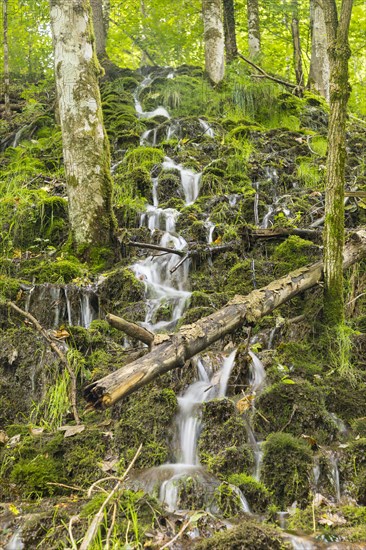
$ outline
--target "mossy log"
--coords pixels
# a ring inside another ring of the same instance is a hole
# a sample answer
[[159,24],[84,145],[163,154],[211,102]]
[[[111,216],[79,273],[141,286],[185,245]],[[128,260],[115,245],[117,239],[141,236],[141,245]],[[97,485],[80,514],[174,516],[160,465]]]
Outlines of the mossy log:
[[107,314],[106,319],[109,324],[115,328],[123,332],[129,336],[141,341],[149,346],[153,345],[154,339],[154,334],[146,329],[134,323],[127,321],[122,318],[112,314]]
[[[183,367],[186,361],[207,348],[219,339],[246,324],[256,323],[260,318],[270,313],[276,308],[298,294],[317,285],[323,278],[323,263],[319,262],[298,269],[260,289],[253,291],[245,296],[236,296],[225,306],[216,312],[192,324],[183,326],[176,334],[166,335],[160,335],[160,345],[156,345],[150,353],[101,379],[92,383],[85,388],[84,395],[91,407],[102,409],[111,406],[121,399],[162,374],[175,368]],[[366,256],[366,229],[361,229],[351,234],[344,250],[343,267],[348,267]]]

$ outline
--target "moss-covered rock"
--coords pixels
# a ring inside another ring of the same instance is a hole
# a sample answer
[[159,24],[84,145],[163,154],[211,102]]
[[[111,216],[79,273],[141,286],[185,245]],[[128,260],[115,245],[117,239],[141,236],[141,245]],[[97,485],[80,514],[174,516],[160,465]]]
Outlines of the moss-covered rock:
[[145,287],[142,281],[139,281],[129,268],[123,268],[112,271],[106,275],[105,280],[99,285],[99,294],[101,307],[106,311],[112,311],[118,315],[122,310],[130,305],[134,302],[139,302],[143,300],[145,291]]
[[208,471],[219,477],[226,477],[231,474],[250,471],[254,463],[252,451],[246,442],[246,434],[244,422],[237,413],[233,402],[227,399],[220,399],[207,402],[203,406],[202,420],[204,427],[198,442],[198,450],[201,463],[205,465]]
[[312,467],[312,453],[307,443],[289,434],[281,433],[274,433],[269,436],[264,445],[264,453],[261,473],[263,482],[273,495],[274,502],[282,509],[292,505],[295,500],[300,507],[305,506],[308,501],[310,488],[309,481],[309,474]]
[[254,423],[255,429],[264,436],[272,432],[283,431],[298,436],[305,434],[313,437],[321,443],[333,441],[337,434],[337,426],[325,407],[321,392],[307,381],[284,378],[284,380],[266,388],[262,394],[257,398]]
[[229,483],[238,487],[245,497],[252,512],[262,514],[265,512],[272,501],[272,496],[270,492],[264,484],[252,477],[245,474],[234,474],[228,477]]
[[206,540],[198,542],[195,546],[195,550],[260,550],[284,550],[286,547],[280,533],[273,528],[262,524],[258,524],[253,521],[246,520],[227,531],[218,533]]

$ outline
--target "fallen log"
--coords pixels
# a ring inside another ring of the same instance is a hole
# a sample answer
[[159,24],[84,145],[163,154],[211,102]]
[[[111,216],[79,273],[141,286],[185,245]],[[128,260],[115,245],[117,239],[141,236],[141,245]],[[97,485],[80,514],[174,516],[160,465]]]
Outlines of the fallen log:
[[106,315],[106,319],[109,324],[115,328],[123,332],[129,336],[143,342],[144,343],[151,347],[154,341],[154,334],[148,330],[134,323],[126,321],[126,320],[110,313]]
[[[276,308],[295,296],[319,283],[323,275],[323,262],[317,263],[298,269],[260,289],[256,290],[245,296],[237,296],[221,309],[214,313],[190,325],[183,326],[176,334],[166,335],[160,335],[161,344],[154,347],[150,353],[97,381],[87,386],[84,391],[84,395],[90,406],[99,409],[108,407],[167,371],[183,366],[188,359],[199,353],[224,336],[234,331],[246,323],[250,325],[257,322],[260,318],[270,313]],[[344,252],[343,268],[348,267],[366,256],[366,229],[360,229],[349,236]]]
[[256,239],[277,239],[282,237],[286,237],[291,235],[295,235],[307,239],[312,240],[316,240],[321,239],[322,234],[321,231],[314,229],[283,228],[282,228],[281,227],[277,228],[273,228],[265,229],[261,228],[257,229],[249,229],[249,234],[251,238]]

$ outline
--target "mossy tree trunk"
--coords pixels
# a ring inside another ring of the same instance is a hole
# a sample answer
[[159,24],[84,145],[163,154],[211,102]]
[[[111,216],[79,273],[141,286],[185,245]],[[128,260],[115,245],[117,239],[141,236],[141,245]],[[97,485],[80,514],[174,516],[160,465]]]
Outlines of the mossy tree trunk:
[[224,77],[225,64],[224,61],[224,53],[225,49],[224,40],[224,33],[222,15],[222,7],[221,0],[203,0],[202,7],[204,30],[205,60],[205,69],[208,76],[212,83],[216,85],[220,83]]
[[68,192],[70,225],[74,242],[79,252],[87,254],[93,249],[109,245],[113,236],[114,222],[111,203],[112,189],[109,144],[104,128],[98,80],[100,69],[95,53],[89,0],[74,0],[68,3],[61,0],[50,0],[52,29],[54,45],[55,73],[59,112],[63,142],[63,152]]
[[10,84],[9,61],[9,55],[8,32],[8,0],[3,0],[3,60],[4,82],[4,115],[6,118],[10,117]]
[[311,55],[308,87],[314,90],[324,97],[329,102],[329,89],[330,67],[327,48],[327,35],[322,4],[317,0],[310,0],[310,24],[312,44],[311,45]]
[[292,0],[292,12],[291,27],[292,37],[294,56],[294,65],[296,78],[296,82],[299,87],[303,87],[304,82],[302,62],[302,55],[300,38],[299,25],[299,5],[298,0]]
[[258,0],[247,0],[247,9],[248,31],[248,42],[249,54],[250,58],[256,58],[261,52],[260,25],[259,11],[259,7]]
[[237,49],[236,34],[235,23],[235,19],[234,0],[223,0],[224,31],[225,43],[226,62],[229,63],[237,57],[238,50]]
[[324,13],[328,44],[328,53],[330,64],[330,113],[328,133],[328,148],[326,170],[326,191],[324,237],[324,309],[325,321],[328,326],[337,326],[343,324],[344,318],[343,273],[342,269],[344,238],[344,195],[346,151],[345,142],[347,107],[350,90],[348,79],[348,62],[350,55],[350,50],[348,42],[348,35],[353,3],[353,0],[343,0],[339,20],[335,0],[323,0]]
[[95,44],[96,53],[98,58],[101,62],[107,58],[106,47],[107,30],[106,27],[102,0],[90,0],[91,9],[92,9]]

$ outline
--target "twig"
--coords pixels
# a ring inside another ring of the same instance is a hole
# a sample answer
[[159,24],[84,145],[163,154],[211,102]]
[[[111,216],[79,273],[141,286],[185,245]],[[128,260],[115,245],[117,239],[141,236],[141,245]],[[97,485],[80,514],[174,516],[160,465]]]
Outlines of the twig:
[[78,515],[74,516],[71,516],[69,522],[68,527],[68,531],[72,547],[72,550],[77,550],[77,545],[73,536],[72,530],[72,526],[74,522],[79,521],[79,519],[80,519]]
[[260,67],[247,58],[242,55],[242,54],[238,52],[238,56],[254,68],[265,77],[275,82],[291,88],[292,89],[299,89],[301,88],[297,85],[272,76],[267,73]]
[[80,487],[67,485],[62,483],[51,482],[47,482],[48,485],[57,486],[70,489],[73,490],[85,492],[85,489],[84,489]]
[[298,407],[295,403],[293,406],[292,412],[289,419],[286,423],[279,431],[282,432],[289,426],[293,418],[295,413],[298,409]]
[[177,264],[170,269],[170,273],[172,274],[182,265],[183,265],[188,258],[189,260],[190,255],[188,252]]
[[79,550],[88,550],[96,534],[98,528],[100,524],[103,519],[103,513],[104,509],[113,496],[117,491],[133,466],[140,453],[142,448],[142,443],[138,449],[133,459],[126,470],[123,475],[115,485],[106,498],[89,526],[81,544]]
[[46,331],[35,317],[28,312],[24,311],[11,301],[7,301],[6,304],[18,313],[29,320],[34,325],[36,329],[43,337],[49,344],[52,349],[58,356],[60,360],[64,365],[69,373],[71,384],[71,394],[70,398],[74,417],[76,424],[80,424],[80,420],[77,409],[76,392],[76,377],[74,372],[69,363],[69,362],[64,354],[54,341],[51,338]]
[[182,257],[186,254],[184,251],[171,248],[152,244],[133,241],[129,241],[127,245],[140,248],[150,249],[164,252],[178,255]]
[[345,305],[348,306],[352,303],[356,301],[363,296],[366,295],[366,292],[365,292],[363,293],[362,293],[354,298],[354,299],[351,300]]
[[169,547],[170,546],[180,537],[190,524],[191,523],[191,519],[189,519],[183,526],[174,538],[160,548],[160,550],[162,550]]
[[109,550],[109,546],[110,540],[115,523],[117,511],[117,507],[116,503],[114,503],[113,508],[113,512],[112,517],[111,524],[108,530],[105,545],[105,550]]

